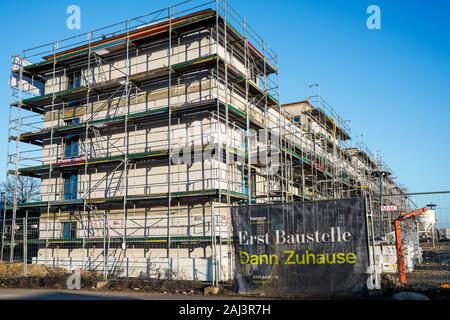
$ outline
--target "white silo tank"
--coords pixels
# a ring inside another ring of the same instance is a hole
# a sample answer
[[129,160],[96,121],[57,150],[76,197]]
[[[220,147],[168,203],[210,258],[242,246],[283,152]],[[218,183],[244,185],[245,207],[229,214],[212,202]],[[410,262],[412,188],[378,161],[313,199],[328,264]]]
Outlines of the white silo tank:
[[435,210],[427,210],[427,211],[417,217],[417,220],[419,224],[419,230],[422,231],[430,231],[436,222],[436,215]]

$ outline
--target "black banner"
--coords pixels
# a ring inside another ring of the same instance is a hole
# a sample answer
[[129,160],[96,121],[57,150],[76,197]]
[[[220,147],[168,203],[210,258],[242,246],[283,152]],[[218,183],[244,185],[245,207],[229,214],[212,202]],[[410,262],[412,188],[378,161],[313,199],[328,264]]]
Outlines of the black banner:
[[235,253],[236,275],[240,293],[264,294],[270,296],[284,296],[352,294],[364,292],[368,276],[368,251],[365,201],[362,197],[350,199],[271,205],[260,205],[233,207],[232,212]]

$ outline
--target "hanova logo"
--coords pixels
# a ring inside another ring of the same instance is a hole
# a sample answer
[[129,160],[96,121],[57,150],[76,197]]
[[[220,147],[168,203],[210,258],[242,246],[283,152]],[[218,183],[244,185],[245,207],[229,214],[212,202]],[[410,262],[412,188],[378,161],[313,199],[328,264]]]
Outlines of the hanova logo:
[[266,224],[267,222],[267,217],[265,216],[250,216],[250,223],[253,224]]

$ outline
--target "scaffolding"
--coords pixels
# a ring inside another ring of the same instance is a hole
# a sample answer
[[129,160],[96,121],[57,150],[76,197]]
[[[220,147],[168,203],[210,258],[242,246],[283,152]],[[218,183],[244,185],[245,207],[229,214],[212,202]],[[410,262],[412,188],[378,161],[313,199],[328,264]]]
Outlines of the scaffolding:
[[[17,212],[38,211],[39,215],[34,263],[83,267],[102,271],[107,278],[117,270],[127,270],[131,260],[147,267],[151,247],[172,271],[174,257],[180,260],[181,249],[188,248],[182,259],[210,259],[211,279],[215,282],[232,279],[231,217],[225,206],[264,203],[274,203],[350,197],[361,194],[363,185],[374,193],[378,190],[370,171],[378,166],[363,156],[364,150],[349,147],[350,129],[318,93],[299,103],[281,106],[279,101],[278,56],[226,0],[202,1],[191,0],[74,37],[26,50],[13,58],[12,72],[7,180],[14,181],[10,239],[2,238],[2,261],[4,248],[9,247],[9,260],[14,261]],[[30,176],[40,182],[40,193],[24,203],[17,201],[19,176]],[[190,232],[202,225],[202,231],[194,237]],[[391,179],[386,188],[396,188],[396,182]],[[146,230],[156,225],[159,231],[155,234]],[[179,233],[180,226],[185,226],[186,232]]]

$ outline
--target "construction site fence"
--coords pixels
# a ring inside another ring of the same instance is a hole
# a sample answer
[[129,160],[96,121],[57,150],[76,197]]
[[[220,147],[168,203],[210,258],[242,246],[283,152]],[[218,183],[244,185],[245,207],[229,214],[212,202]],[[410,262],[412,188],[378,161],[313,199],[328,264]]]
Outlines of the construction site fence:
[[89,271],[105,279],[136,278],[182,280],[208,282],[220,281],[225,282],[231,279],[231,220],[225,215],[211,215],[210,210],[187,215],[174,209],[170,217],[161,215],[144,217],[137,217],[117,218],[120,214],[96,214],[91,217],[76,215],[49,214],[48,216],[8,219],[1,222],[1,262],[21,264],[21,268],[9,276],[21,277],[33,275],[33,265],[44,265],[50,268],[61,268],[68,272],[79,270]]
[[[406,275],[406,287],[413,289],[450,289],[450,191],[433,192],[424,192],[400,194],[382,194],[382,207],[380,207],[380,194],[372,198],[372,211],[374,219],[374,236],[377,259],[384,287],[396,287],[400,286],[397,254],[395,244],[395,237],[393,225],[393,221],[405,213],[421,208],[426,208],[432,210],[422,215],[401,222],[401,233]],[[406,199],[403,207],[397,205],[399,197]]]

